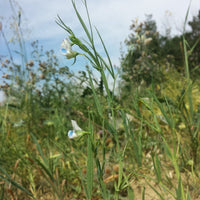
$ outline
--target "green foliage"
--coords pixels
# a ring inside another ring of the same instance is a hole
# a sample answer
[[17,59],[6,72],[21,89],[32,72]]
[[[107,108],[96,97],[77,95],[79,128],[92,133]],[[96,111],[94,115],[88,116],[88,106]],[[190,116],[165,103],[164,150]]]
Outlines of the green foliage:
[[152,15],[147,15],[144,23],[138,23],[138,20],[134,21],[130,29],[134,32],[129,35],[129,38],[124,42],[128,47],[128,51],[126,55],[122,55],[121,61],[122,69],[122,79],[129,85],[133,84],[135,85],[139,84],[143,81],[148,85],[152,83],[152,79],[155,82],[160,82],[163,78],[161,69],[160,68],[160,60],[159,60],[161,44],[160,40],[160,36],[157,30],[156,22],[152,19]]
[[[132,46],[122,61],[123,71],[121,75],[125,84],[120,85],[122,89],[120,93],[116,93],[115,84],[118,80],[108,52],[101,36],[97,29],[93,29],[86,1],[82,1],[87,13],[87,24],[79,13],[76,3],[72,0],[75,13],[85,34],[86,39],[79,39],[59,16],[56,22],[67,32],[70,45],[76,45],[80,48],[75,52],[71,49],[66,58],[76,60],[82,55],[87,61],[88,65],[85,70],[77,73],[71,72],[68,67],[60,65],[53,51],[43,52],[37,41],[33,43],[32,58],[27,62],[24,58],[21,64],[16,65],[11,58],[3,61],[5,83],[2,87],[9,98],[0,108],[0,199],[51,199],[148,199],[150,194],[155,195],[151,198],[170,199],[199,199],[199,167],[200,99],[199,80],[192,81],[190,71],[190,56],[196,56],[196,51],[198,40],[191,45],[187,39],[187,32],[183,38],[177,37],[172,39],[161,37],[156,31],[156,22],[148,15],[145,22],[131,27],[134,32],[126,42],[127,46]],[[177,67],[181,61],[181,57],[173,58],[171,54],[178,55],[179,42],[180,38],[183,50],[185,73]],[[67,132],[71,129],[76,130],[70,120],[75,120],[80,125],[77,137],[71,138],[67,137]],[[106,59],[99,54],[94,41],[95,36],[99,36]],[[107,74],[114,80],[113,90],[110,89]],[[100,76],[100,82],[95,79],[96,75]],[[150,66],[149,73],[145,73],[146,68]],[[22,53],[26,50],[22,48]],[[12,69],[8,65],[12,65]]]
[[198,16],[194,16],[192,21],[188,22],[188,24],[192,30],[186,32],[179,36],[161,35],[157,32],[156,22],[152,19],[152,15],[147,15],[145,21],[140,23],[136,20],[130,27],[132,32],[129,36],[125,41],[128,51],[124,56],[122,53],[121,61],[122,71],[121,76],[124,82],[124,89],[129,91],[132,84],[136,85],[140,85],[144,82],[148,86],[153,80],[154,84],[163,82],[165,80],[165,76],[163,74],[163,70],[167,70],[170,68],[174,68],[178,71],[184,73],[185,67],[185,55],[184,44],[182,37],[184,36],[187,42],[188,49],[192,49],[192,52],[194,53],[188,52],[188,58],[190,62],[189,69],[192,79],[195,80],[197,79],[199,72],[199,46],[198,44],[200,39],[199,30],[200,13]]
[[[190,48],[192,48],[194,44],[195,45],[193,51],[194,52],[190,55],[189,56],[190,66],[190,70],[191,74],[194,78],[198,78],[199,71],[200,65],[199,67],[200,59],[200,49],[199,45],[200,37],[200,11],[199,9],[198,15],[193,17],[193,20],[188,22],[189,27],[190,25],[191,30],[189,32],[185,33],[185,38],[187,41]],[[197,44],[196,46],[195,44],[196,42]]]

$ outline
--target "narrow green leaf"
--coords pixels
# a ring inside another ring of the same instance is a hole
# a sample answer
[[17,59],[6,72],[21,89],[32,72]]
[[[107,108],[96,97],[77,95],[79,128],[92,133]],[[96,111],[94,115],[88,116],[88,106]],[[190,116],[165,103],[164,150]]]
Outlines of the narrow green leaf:
[[0,178],[8,182],[9,183],[10,183],[14,186],[21,190],[22,191],[26,193],[30,196],[34,198],[33,194],[25,188],[13,180],[11,178],[6,172],[5,174],[5,170],[2,170],[4,169],[0,167],[0,171],[7,176],[4,176],[0,175]]
[[44,171],[45,173],[46,171],[46,176],[43,172],[44,178],[48,179],[46,178],[48,177],[53,181],[54,181],[53,174],[52,176],[51,170],[50,170],[48,165],[44,165],[46,164],[42,162],[38,159],[36,159],[36,161],[39,167],[40,166]]
[[155,152],[155,157],[152,156],[152,158],[154,169],[158,182],[159,184],[161,181],[161,176],[160,163],[157,155]]
[[135,139],[133,131],[130,129],[130,136],[132,141],[134,152],[136,159],[136,161],[138,166],[141,167],[142,164],[140,155],[139,154],[139,148],[137,143]]
[[186,14],[184,22],[184,32],[185,34],[185,29],[187,24],[187,20],[189,15],[189,12],[192,0],[190,0],[190,1]]
[[134,200],[135,199],[134,196],[134,192],[132,188],[130,187],[128,187],[128,200]]
[[36,147],[45,164],[48,165],[48,162],[43,154],[42,150],[39,143],[38,142],[36,138],[33,133],[30,133],[31,137],[32,135],[33,140],[36,145]]
[[156,187],[154,187],[147,181],[146,180],[147,183],[153,190],[160,198],[161,200],[165,200],[165,198],[159,193],[157,189],[154,188]]
[[185,196],[182,183],[181,178],[181,176],[179,176],[179,181],[178,179],[179,183],[178,184],[177,195],[176,199],[179,200],[185,200]]
[[93,183],[93,159],[92,146],[91,135],[88,135],[87,148],[87,175],[86,173],[87,181],[87,187],[88,199],[90,200],[92,195]]
[[187,189],[186,200],[191,200],[191,196],[190,195],[188,187]]
[[76,7],[75,1],[73,0],[72,1],[72,3],[77,16],[86,34],[90,42],[93,43],[93,39],[90,34],[89,29],[88,31],[87,27],[84,22]]
[[109,62],[109,68],[106,64],[106,67],[110,73],[114,80],[114,70],[113,69],[111,60],[108,52],[102,38],[97,28],[96,29],[97,33],[100,39],[102,44],[107,57]]
[[57,24],[62,28],[67,31],[70,35],[74,35],[73,31],[67,26],[66,25],[60,17],[61,16],[57,15],[58,19],[56,21]]
[[149,92],[150,94],[153,98],[157,104],[159,108],[166,120],[171,129],[173,129],[173,123],[172,120],[174,119],[170,119],[167,114],[167,113],[163,107],[163,106],[155,95],[156,94],[154,94],[151,92]]
[[145,200],[145,186],[143,186],[142,195],[142,200]]
[[93,95],[95,102],[95,103],[97,107],[98,112],[101,117],[103,117],[102,106],[101,108],[100,102],[98,98],[94,87],[92,78],[90,73],[88,69],[88,71],[89,77],[91,89],[92,89]]

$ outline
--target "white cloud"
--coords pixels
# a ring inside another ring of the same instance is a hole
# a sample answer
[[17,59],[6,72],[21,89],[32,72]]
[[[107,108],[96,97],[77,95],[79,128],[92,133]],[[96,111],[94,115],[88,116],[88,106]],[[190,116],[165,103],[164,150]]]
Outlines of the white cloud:
[[[101,33],[106,45],[111,53],[111,57],[115,57],[115,61],[120,55],[120,42],[123,42],[130,32],[129,27],[131,25],[131,21],[137,17],[141,20],[143,20],[146,14],[153,14],[153,19],[156,20],[159,29],[163,29],[167,25],[171,26],[177,34],[177,28],[181,29],[190,0],[139,0],[87,0],[88,6],[93,26],[94,24]],[[79,24],[70,0],[18,0],[18,2],[24,11],[24,14],[28,21],[28,25],[32,32],[31,37],[32,38],[40,40],[45,40],[45,43],[48,43],[48,47],[55,48],[55,42],[61,42],[66,33],[54,22],[58,13],[66,24],[70,26],[77,34],[82,35]],[[11,15],[11,12],[8,1],[0,2],[0,13],[3,15]],[[200,8],[200,0],[193,0],[191,8],[190,17],[197,14],[197,12]],[[80,0],[77,0],[77,6],[81,14],[85,15],[84,7]],[[170,16],[166,20],[165,15],[166,11],[170,11],[172,16]]]

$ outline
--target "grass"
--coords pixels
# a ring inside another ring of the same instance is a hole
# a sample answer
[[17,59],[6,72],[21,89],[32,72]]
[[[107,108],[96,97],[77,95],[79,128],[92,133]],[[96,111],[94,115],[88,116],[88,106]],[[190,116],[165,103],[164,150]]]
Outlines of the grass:
[[[20,73],[15,82],[19,80],[19,86],[16,90],[12,85],[4,90],[11,99],[1,107],[0,124],[1,135],[0,140],[0,199],[56,199],[60,200],[69,199],[170,199],[182,200],[198,199],[200,195],[198,190],[199,186],[199,127],[200,122],[199,101],[199,82],[192,84],[189,73],[188,52],[192,53],[192,48],[188,49],[187,42],[183,36],[183,43],[185,58],[185,77],[179,78],[180,74],[172,69],[165,73],[166,78],[170,77],[167,83],[161,83],[159,93],[153,83],[149,88],[143,88],[143,94],[134,90],[130,94],[130,99],[123,101],[115,91],[118,79],[105,45],[101,36],[97,29],[92,27],[86,1],[83,1],[87,15],[88,26],[79,13],[75,1],[72,2],[75,12],[85,33],[85,40],[78,39],[75,34],[63,21],[58,15],[56,23],[67,32],[70,44],[78,46],[81,52],[70,51],[66,57],[75,60],[81,56],[88,60],[89,65],[77,76],[67,68],[59,68],[56,58],[52,60],[54,52],[48,52],[46,61],[39,60],[33,61],[33,65],[39,64],[38,71],[42,73],[42,77],[34,72],[31,62],[22,69],[18,66],[14,65]],[[106,55],[105,60],[99,53],[95,46],[94,33],[98,36]],[[67,132],[73,129],[78,136],[71,139],[67,136]],[[114,83],[112,91],[109,87],[108,73]],[[57,78],[58,74],[69,78],[70,82],[65,83],[62,78]],[[80,127],[74,127],[70,120],[75,120]],[[94,73],[100,77],[100,84],[95,80]],[[81,87],[77,86],[80,82],[85,83],[88,87]],[[26,73],[33,74],[27,79],[23,79]],[[36,87],[43,80],[42,88]],[[178,84],[170,84],[171,79]],[[22,56],[23,64],[27,59]],[[19,44],[24,44],[22,37]]]

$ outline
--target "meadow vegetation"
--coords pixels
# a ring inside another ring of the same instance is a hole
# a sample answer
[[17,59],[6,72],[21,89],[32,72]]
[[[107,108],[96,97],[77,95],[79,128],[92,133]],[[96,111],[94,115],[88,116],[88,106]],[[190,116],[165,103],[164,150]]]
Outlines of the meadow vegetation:
[[[78,38],[58,15],[56,23],[66,31],[67,38],[62,41],[61,52],[67,59],[86,59],[88,64],[83,71],[73,72],[73,66],[61,66],[58,59],[53,50],[44,52],[38,41],[32,42],[32,50],[30,59],[27,53],[19,13],[12,18],[14,32],[18,47],[17,51],[20,63],[15,62],[13,53],[1,22],[0,31],[8,49],[8,57],[1,56],[1,74],[3,81],[0,88],[6,94],[6,100],[1,103],[0,122],[0,199],[20,200],[25,199],[43,200],[94,199],[127,199],[131,200],[144,199],[181,200],[200,199],[200,148],[200,82],[199,78],[200,66],[199,44],[200,36],[200,13],[188,24],[186,13],[185,25],[190,24],[192,31],[183,30],[183,35],[171,37],[169,33],[164,36],[157,31],[156,23],[149,14],[144,22],[133,21],[130,35],[125,41],[128,51],[121,54],[120,67],[114,67],[100,33],[91,24],[86,1],[83,1],[88,18],[83,19],[76,7],[76,2],[72,0],[75,13],[85,34],[83,39]],[[107,58],[101,55],[95,45],[97,35]],[[73,49],[74,45],[79,48],[76,53]]]

